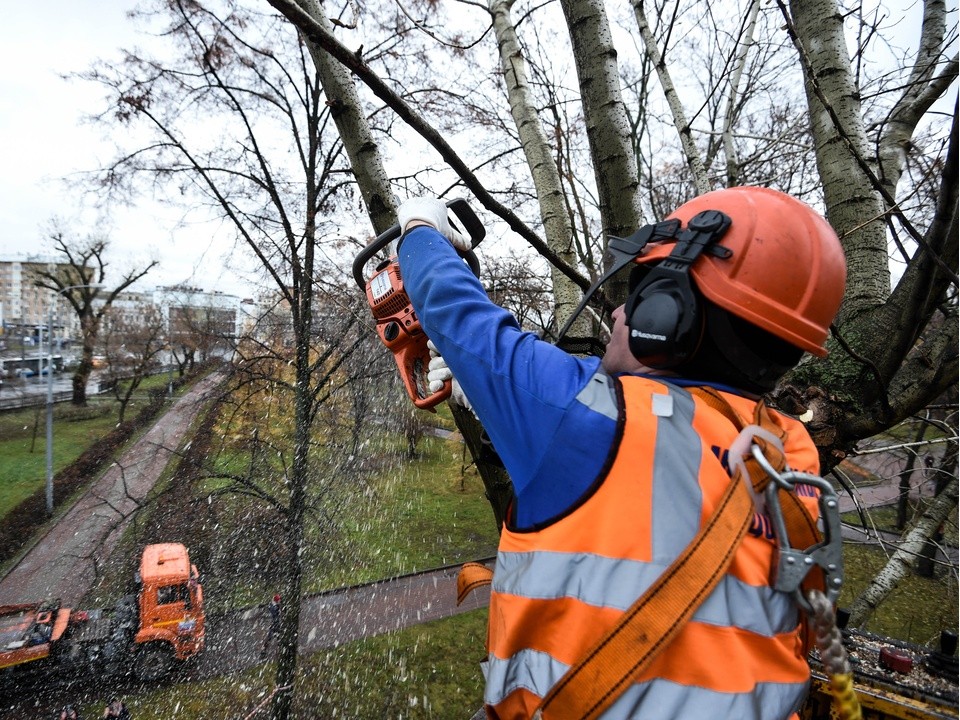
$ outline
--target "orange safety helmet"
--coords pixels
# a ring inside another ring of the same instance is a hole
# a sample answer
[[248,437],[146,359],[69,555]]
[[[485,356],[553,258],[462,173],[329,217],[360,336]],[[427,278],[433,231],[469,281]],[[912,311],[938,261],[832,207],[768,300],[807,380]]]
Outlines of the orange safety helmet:
[[[846,273],[844,254],[836,233],[822,216],[805,203],[787,194],[769,188],[743,186],[709,192],[682,205],[667,219],[679,219],[685,227],[690,219],[704,211],[720,211],[730,218],[731,224],[716,244],[733,252],[727,258],[704,252],[689,269],[697,290],[713,304],[795,346],[820,357],[827,355],[824,344],[844,293]],[[676,242],[649,243],[644,253],[634,261],[641,265],[657,263],[671,254]]]

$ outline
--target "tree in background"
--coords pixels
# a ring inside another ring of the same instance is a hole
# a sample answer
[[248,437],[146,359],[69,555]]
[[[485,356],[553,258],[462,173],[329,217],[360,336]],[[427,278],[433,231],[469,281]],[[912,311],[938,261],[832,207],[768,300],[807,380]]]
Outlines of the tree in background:
[[78,366],[72,380],[73,391],[72,404],[81,406],[86,404],[86,386],[93,368],[93,358],[97,346],[102,320],[119,294],[146,275],[158,262],[153,260],[143,268],[130,270],[124,273],[119,283],[112,290],[108,290],[106,284],[108,264],[106,258],[109,243],[106,239],[91,237],[84,241],[71,239],[61,230],[55,229],[51,236],[54,251],[63,257],[65,262],[57,264],[53,270],[37,270],[34,281],[38,287],[47,289],[64,297],[78,317],[81,335],[81,354]]
[[167,349],[166,324],[160,309],[150,303],[143,303],[131,308],[120,308],[115,305],[104,315],[100,337],[102,353],[106,360],[105,380],[111,384],[113,394],[119,405],[117,423],[123,423],[130,400],[146,378],[162,369],[162,354]]
[[167,336],[173,358],[181,375],[197,362],[206,362],[215,357],[228,358],[236,341],[236,324],[235,309],[214,308],[211,304],[193,305],[179,298],[175,290],[166,296]]

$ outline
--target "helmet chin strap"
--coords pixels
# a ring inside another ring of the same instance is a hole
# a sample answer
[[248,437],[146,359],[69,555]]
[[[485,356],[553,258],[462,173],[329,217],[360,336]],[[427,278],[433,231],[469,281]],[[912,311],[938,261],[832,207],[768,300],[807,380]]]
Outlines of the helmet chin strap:
[[570,328],[596,292],[602,284],[637,258],[648,243],[677,237],[681,228],[680,220],[674,219],[646,225],[626,238],[611,236],[608,241],[607,253],[614,259],[609,268],[590,287],[584,297],[559,333],[555,344],[560,345]]

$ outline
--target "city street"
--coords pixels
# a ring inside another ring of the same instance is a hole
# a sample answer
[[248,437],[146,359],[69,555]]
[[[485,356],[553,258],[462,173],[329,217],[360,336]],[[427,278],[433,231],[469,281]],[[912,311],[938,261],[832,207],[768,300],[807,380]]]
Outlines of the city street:
[[[0,388],[0,409],[7,409],[45,403],[48,390],[48,379],[46,375],[23,378],[3,378]],[[72,373],[54,373],[53,380],[53,395],[55,403],[69,399],[72,394]],[[95,372],[90,378],[87,385],[87,396],[93,396],[100,393],[100,374]]]

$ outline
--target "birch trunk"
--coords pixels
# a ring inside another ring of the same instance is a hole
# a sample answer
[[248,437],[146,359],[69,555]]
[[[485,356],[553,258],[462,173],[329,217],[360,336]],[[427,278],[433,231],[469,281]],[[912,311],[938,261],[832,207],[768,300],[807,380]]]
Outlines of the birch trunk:
[[[382,233],[396,221],[396,203],[391,190],[388,176],[381,160],[379,148],[370,130],[353,81],[348,70],[315,43],[307,39],[308,48],[320,75],[322,85],[340,136],[342,140],[363,199],[376,234]],[[299,6],[332,35],[333,27],[317,0],[295,0]]]
[[[575,266],[577,259],[573,244],[573,232],[558,168],[553,158],[552,150],[537,112],[527,76],[526,63],[511,15],[513,0],[491,0],[489,8],[492,15],[503,75],[512,116],[518,130],[521,144],[536,192],[547,245],[568,265]],[[551,266],[555,319],[561,327],[579,302],[581,295],[580,289],[555,267]],[[572,334],[587,336],[590,331],[582,316],[572,330]]]
[[[613,43],[603,0],[560,0],[570,33],[597,187],[604,237],[629,235],[643,223],[639,196],[638,171],[632,149],[630,126],[622,100],[616,50]],[[613,278],[607,294],[614,299],[626,297],[625,280]]]
[[740,168],[740,163],[733,136],[733,131],[739,94],[740,82],[749,50],[754,41],[754,37],[760,6],[759,0],[753,0],[750,7],[748,19],[742,36],[738,42],[735,64],[728,85],[727,100],[722,133],[723,144],[726,163],[727,181],[727,187],[739,186]]
[[841,238],[847,258],[848,280],[842,308],[835,323],[841,328],[848,320],[883,303],[890,294],[890,279],[883,214],[885,209],[860,162],[869,156],[868,144],[858,91],[853,76],[845,39],[842,14],[835,0],[790,0],[790,10],[803,57],[806,90],[818,169],[822,183],[827,217]]
[[946,25],[946,4],[940,0],[928,0],[925,4],[918,55],[901,97],[891,112],[879,143],[880,177],[889,196],[896,197],[896,190],[907,160],[907,154],[913,134],[921,118],[939,96],[947,90],[957,73],[956,55],[942,72],[938,72],[938,67],[942,62],[942,46]]
[[958,480],[955,473],[950,481],[900,543],[898,548],[881,571],[855,601],[850,609],[850,626],[861,627],[870,617],[876,608],[911,570],[928,540],[957,506],[958,496]]
[[647,56],[655,68],[673,118],[673,122],[679,135],[682,150],[692,177],[692,181],[698,195],[708,192],[710,188],[706,170],[699,152],[693,139],[691,129],[678,94],[674,86],[670,73],[649,26],[644,7],[644,0],[634,0],[633,5],[635,18],[642,38]]

